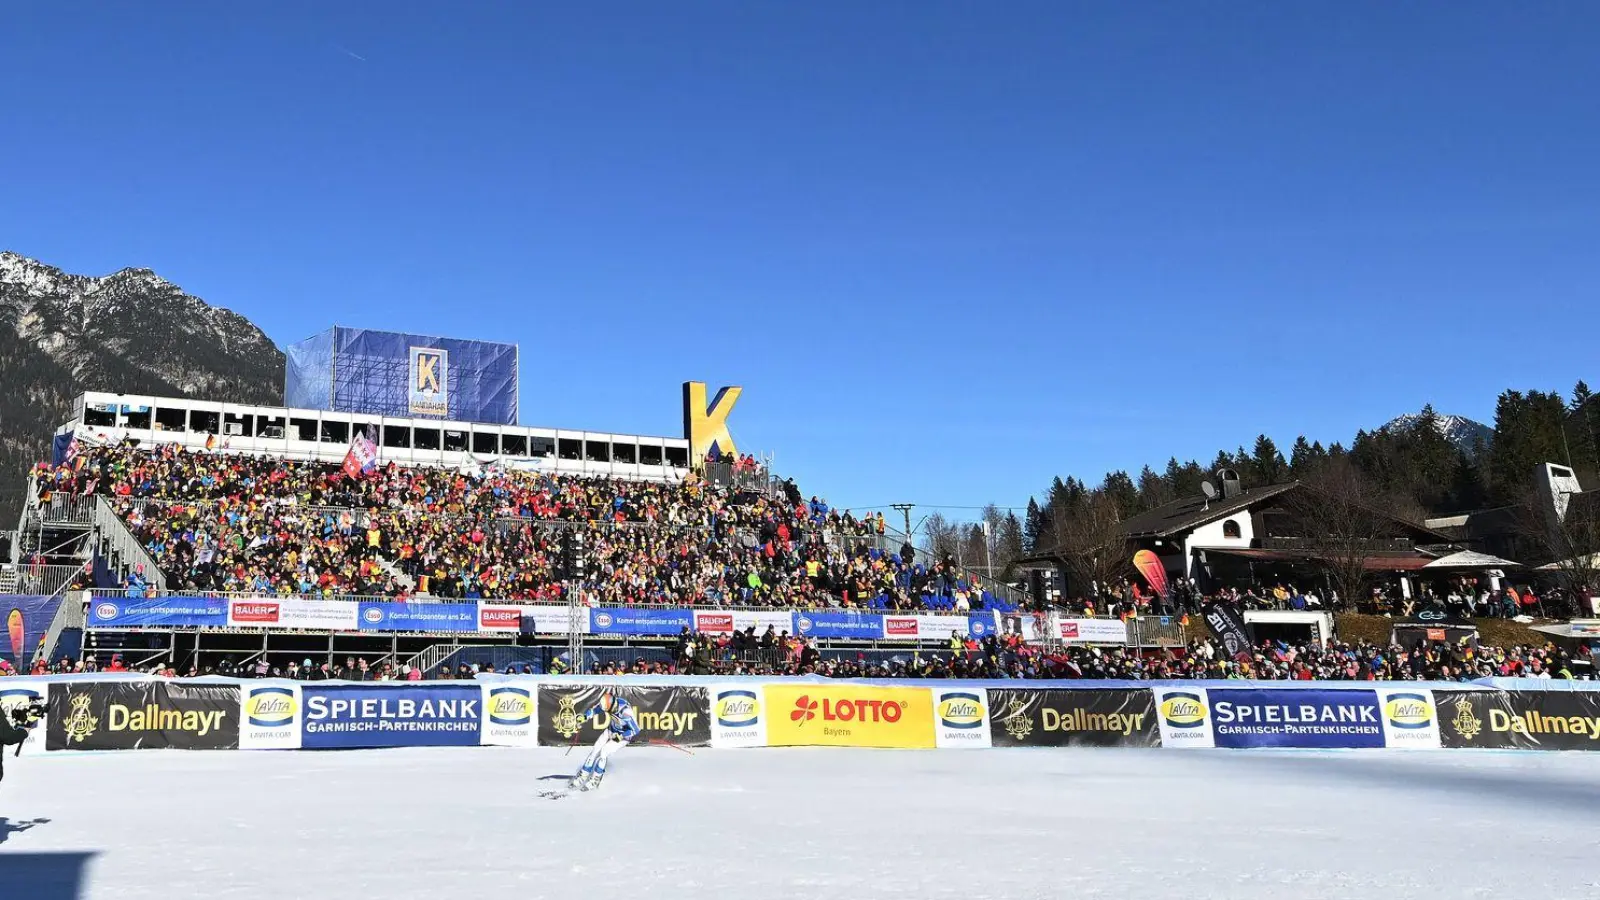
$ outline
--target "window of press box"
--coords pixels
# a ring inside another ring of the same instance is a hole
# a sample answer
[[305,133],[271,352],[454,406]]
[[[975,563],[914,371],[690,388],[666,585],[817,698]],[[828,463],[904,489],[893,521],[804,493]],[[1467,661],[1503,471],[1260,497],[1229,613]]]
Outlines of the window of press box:
[[636,462],[636,452],[637,448],[635,444],[617,442],[612,445],[613,458],[616,463],[633,464]]
[[527,439],[526,435],[504,434],[501,440],[502,454],[509,456],[514,456],[518,457],[527,455]]
[[300,418],[290,418],[289,437],[294,440],[304,442],[317,442],[317,425],[316,420]]
[[84,413],[83,424],[92,427],[114,427],[116,423],[116,415],[114,410],[91,407],[86,408]]
[[189,431],[198,433],[211,434],[219,434],[221,418],[220,413],[215,411],[194,410],[189,413]]
[[348,423],[337,421],[325,421],[321,423],[320,441],[326,443],[344,444],[350,442],[350,431]]
[[[472,452],[476,454],[499,454],[499,434],[491,432],[473,432],[471,440]],[[448,432],[447,434],[447,445],[448,443]]]
[[356,435],[363,434],[375,444],[380,443],[381,434],[381,430],[378,424],[373,422],[352,422],[351,427],[351,440],[354,440]]
[[155,430],[168,431],[185,431],[187,427],[187,410],[179,408],[170,408],[162,407],[155,410]]
[[535,458],[543,458],[553,456],[555,452],[555,443],[552,439],[545,437],[530,437],[528,447],[527,456]]
[[410,445],[411,429],[405,426],[385,426],[382,431],[383,437],[382,446],[393,448],[408,448]]
[[585,446],[585,460],[596,462],[610,462],[610,443],[603,441],[586,441]]
[[640,464],[648,466],[661,466],[663,457],[661,446],[655,445],[642,445],[640,448],[640,456],[639,460]]
[[562,438],[557,440],[558,457],[563,460],[580,460],[582,453],[582,440]]
[[413,431],[413,448],[421,450],[440,450],[441,433],[438,429],[418,428]]
[[443,450],[450,452],[463,452],[467,450],[468,437],[466,431],[446,430],[443,433]]
[[258,415],[257,420],[257,435],[266,439],[282,440],[285,436],[285,417],[279,416]]
[[674,468],[684,469],[688,467],[688,453],[687,448],[679,447],[665,447],[667,465]]
[[222,432],[225,436],[240,437],[254,437],[253,416],[229,413],[223,415]]
[[132,429],[147,430],[151,428],[152,415],[150,407],[130,407],[125,414],[125,427]]

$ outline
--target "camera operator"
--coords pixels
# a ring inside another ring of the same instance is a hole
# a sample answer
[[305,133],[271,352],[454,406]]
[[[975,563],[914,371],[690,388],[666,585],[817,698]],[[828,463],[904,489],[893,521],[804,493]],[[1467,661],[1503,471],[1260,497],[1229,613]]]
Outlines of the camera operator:
[[27,704],[17,706],[12,709],[9,716],[0,716],[0,780],[4,779],[4,752],[7,747],[14,744],[17,748],[15,754],[20,755],[22,745],[27,739],[31,731],[45,716],[46,706],[38,700]]

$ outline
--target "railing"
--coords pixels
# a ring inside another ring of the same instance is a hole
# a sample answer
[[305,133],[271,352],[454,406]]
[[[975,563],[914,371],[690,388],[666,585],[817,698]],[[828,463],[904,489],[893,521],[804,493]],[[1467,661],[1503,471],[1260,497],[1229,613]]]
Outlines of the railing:
[[1357,553],[1408,555],[1414,552],[1414,544],[1405,538],[1375,538],[1360,540],[1313,538],[1290,536],[1269,536],[1260,539],[1262,549],[1283,551]]
[[160,594],[166,591],[165,577],[158,565],[104,498],[95,497],[93,524],[99,538],[98,551],[115,570],[120,569],[126,573],[142,567],[144,578],[150,591]]
[[50,565],[22,563],[15,566],[8,566],[5,574],[13,577],[9,593],[37,595],[52,595],[69,586],[76,577],[86,571],[83,565]]
[[79,601],[78,596],[74,594],[63,598],[41,642],[35,651],[34,661],[44,660],[48,661],[58,642],[62,631],[69,628],[85,629],[85,604]]

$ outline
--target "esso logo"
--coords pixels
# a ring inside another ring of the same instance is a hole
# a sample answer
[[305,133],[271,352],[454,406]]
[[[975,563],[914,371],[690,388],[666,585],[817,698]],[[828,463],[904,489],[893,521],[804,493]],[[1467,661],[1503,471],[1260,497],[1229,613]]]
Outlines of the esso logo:
[[385,614],[384,610],[378,607],[370,607],[362,612],[363,620],[370,624],[379,624],[384,620]]
[[813,622],[809,617],[803,616],[798,616],[796,620],[797,629],[803,634],[808,633],[813,629]]
[[103,602],[95,606],[95,616],[100,619],[106,619],[108,620],[117,618],[119,614],[119,609],[116,604],[108,602]]
[[610,628],[613,624],[613,618],[611,614],[607,613],[596,613],[594,619],[596,626],[600,628]]
[[970,633],[976,637],[981,637],[987,634],[988,628],[984,622],[980,621],[973,621],[970,626]]

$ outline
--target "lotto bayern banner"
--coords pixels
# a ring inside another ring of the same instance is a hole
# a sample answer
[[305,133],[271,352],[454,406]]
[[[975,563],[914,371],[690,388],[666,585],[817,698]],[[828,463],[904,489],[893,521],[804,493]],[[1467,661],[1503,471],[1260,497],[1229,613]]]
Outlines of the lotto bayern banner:
[[226,627],[228,623],[228,600],[220,598],[171,596],[155,599],[99,598],[91,603],[87,623],[89,628],[134,629],[143,628],[155,628]]
[[691,609],[658,609],[614,608],[596,608],[590,610],[590,633],[597,634],[639,635],[671,636],[680,634],[685,628],[694,629],[694,615]]
[[852,685],[837,681],[822,683],[768,683],[763,686],[763,705],[767,710],[768,746],[827,746],[905,748],[935,748],[936,742],[932,693],[928,688],[902,688]]
[[358,604],[359,626],[360,631],[447,632],[477,632],[479,628],[478,604],[472,603],[419,603],[363,601]]
[[475,746],[481,741],[483,693],[478,683],[409,685],[400,683],[382,684],[306,683],[301,688],[304,711],[302,719],[302,746],[307,749],[420,746]]
[[358,606],[356,602],[333,600],[312,600],[293,598],[265,598],[267,599],[233,600],[228,605],[227,625],[234,628],[295,629],[330,631],[357,631]]

